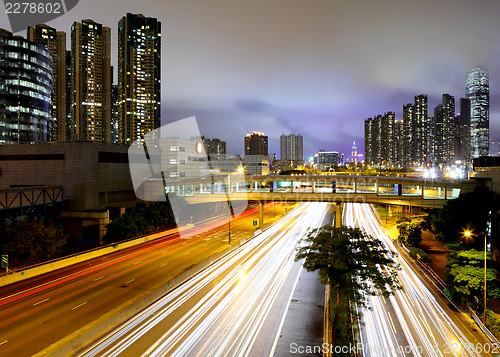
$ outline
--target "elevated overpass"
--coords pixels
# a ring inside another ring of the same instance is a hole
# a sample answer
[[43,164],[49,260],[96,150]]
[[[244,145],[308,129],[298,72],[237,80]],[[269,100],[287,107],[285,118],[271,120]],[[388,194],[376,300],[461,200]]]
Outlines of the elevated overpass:
[[287,176],[283,175],[257,176],[231,175],[216,175],[194,179],[188,178],[164,181],[160,180],[150,182],[145,184],[144,195],[146,201],[153,200],[161,194],[161,188],[165,187],[165,192],[176,197],[183,197],[189,203],[195,203],[243,200],[301,202],[365,203],[398,205],[429,208],[442,208],[447,201],[458,197],[460,193],[472,191],[475,186],[483,185],[483,181],[474,179],[462,180],[443,180],[397,177],[349,175],[317,175]]

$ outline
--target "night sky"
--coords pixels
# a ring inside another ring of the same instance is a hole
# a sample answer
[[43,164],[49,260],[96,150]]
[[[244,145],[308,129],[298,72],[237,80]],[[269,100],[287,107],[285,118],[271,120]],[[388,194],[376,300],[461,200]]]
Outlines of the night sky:
[[[113,43],[112,64],[116,66],[117,22],[127,11],[158,18],[162,23],[162,123],[166,123],[196,115],[203,135],[228,141],[228,154],[242,154],[244,135],[254,130],[263,132],[269,136],[269,151],[279,153],[279,135],[293,133],[304,135],[304,154],[307,158],[320,149],[339,151],[349,154],[352,141],[356,140],[359,150],[363,153],[364,118],[394,110],[397,119],[402,119],[402,106],[419,94],[429,95],[429,112],[440,102],[442,93],[449,93],[457,99],[465,95],[465,78],[467,70],[480,66],[489,70],[491,100],[490,139],[500,138],[500,1],[427,0],[413,1],[247,0],[141,0],[81,0],[74,10],[47,24],[67,33],[67,44],[70,45],[70,29],[72,22],[88,18],[112,28]],[[10,29],[4,10],[0,14],[0,27]]]

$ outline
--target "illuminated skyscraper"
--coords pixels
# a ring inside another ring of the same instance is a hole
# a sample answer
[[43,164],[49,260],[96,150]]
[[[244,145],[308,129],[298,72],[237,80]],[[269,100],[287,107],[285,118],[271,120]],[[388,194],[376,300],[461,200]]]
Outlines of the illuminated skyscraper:
[[470,101],[470,113],[471,135],[470,145],[471,153],[471,158],[476,158],[480,156],[487,156],[489,153],[489,78],[488,73],[480,68],[476,68],[469,71],[466,78],[466,96]]
[[403,151],[403,164],[405,167],[412,166],[415,161],[415,132],[416,128],[414,124],[414,106],[411,102],[407,104],[403,105],[403,121],[402,125]]
[[458,156],[457,149],[457,127],[455,115],[455,98],[448,94],[443,94],[442,99],[442,103],[435,108],[434,117],[435,134],[434,135],[434,158],[437,164],[446,165],[454,164]]
[[156,18],[144,17],[143,15],[127,13],[118,23],[118,83],[119,125],[120,129],[119,142],[130,144],[150,131],[160,127],[161,95],[161,23]]
[[428,100],[427,95],[420,94],[422,95],[415,96],[414,109],[414,117],[415,133],[414,140],[415,144],[414,148],[415,152],[415,165],[425,165],[429,160],[429,149],[430,145],[429,141],[430,133],[429,131],[430,129],[428,113]]
[[470,119],[470,100],[466,98],[460,98],[460,113],[457,121],[458,125],[459,141],[459,148],[458,153],[459,159],[464,167],[468,168],[471,161],[470,156],[471,152],[470,147],[471,132]]
[[257,155],[268,156],[268,137],[263,134],[265,133],[255,132],[255,130],[252,134],[248,134],[245,136],[244,143],[245,146],[244,155]]
[[73,22],[71,37],[71,116],[72,120],[70,137],[77,140],[99,141],[110,142],[111,98],[111,68],[110,63],[111,29],[91,20],[82,20],[82,22]]
[[52,123],[53,127],[49,129],[49,140],[58,140],[62,141],[67,140],[66,130],[67,126],[66,121],[67,117],[66,108],[66,56],[66,33],[55,29],[49,26],[43,24],[32,27],[28,27],[27,32],[27,38],[31,41],[46,46],[50,52],[53,60],[52,70],[53,70],[54,89],[52,93]]
[[388,112],[383,115],[377,115],[372,118],[367,118],[365,121],[365,162],[369,165],[388,167],[400,165],[401,158],[396,151],[401,148],[398,135],[400,135],[401,127],[401,123],[396,121],[394,112]]
[[288,135],[282,134],[280,137],[280,160],[293,161],[295,165],[299,165],[303,164],[303,139],[302,135],[298,135],[292,134]]
[[351,163],[353,163],[357,164],[357,147],[355,142],[354,140],[353,145],[351,151]]
[[51,96],[53,88],[52,57],[48,49],[44,46],[27,40],[19,36],[14,36],[4,29],[0,29],[0,144],[39,141],[48,141],[48,130],[51,126],[52,116],[52,103]]

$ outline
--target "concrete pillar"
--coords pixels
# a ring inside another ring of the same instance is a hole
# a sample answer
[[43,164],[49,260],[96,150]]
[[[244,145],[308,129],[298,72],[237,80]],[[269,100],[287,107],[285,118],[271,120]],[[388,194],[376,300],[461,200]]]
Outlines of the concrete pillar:
[[99,215],[98,221],[99,223],[99,237],[100,245],[104,244],[102,240],[104,236],[106,234],[107,228],[106,226],[109,224],[109,210],[108,210],[103,214]]
[[342,225],[341,205],[340,203],[336,203],[335,210],[335,227],[338,228]]
[[262,201],[259,201],[259,228],[262,229],[263,227],[264,220],[263,207]]

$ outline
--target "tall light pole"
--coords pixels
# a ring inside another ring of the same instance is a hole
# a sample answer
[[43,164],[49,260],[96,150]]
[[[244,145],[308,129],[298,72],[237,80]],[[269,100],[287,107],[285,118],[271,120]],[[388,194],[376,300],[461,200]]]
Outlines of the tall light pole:
[[[485,324],[486,322],[486,316],[487,296],[487,234],[485,231],[484,236],[484,311],[483,318]],[[473,234],[469,231],[464,231],[464,236],[469,237]]]
[[484,236],[484,322],[486,325],[486,312],[487,292],[486,287],[487,271],[487,262],[486,264],[487,256],[487,235],[485,231]]

